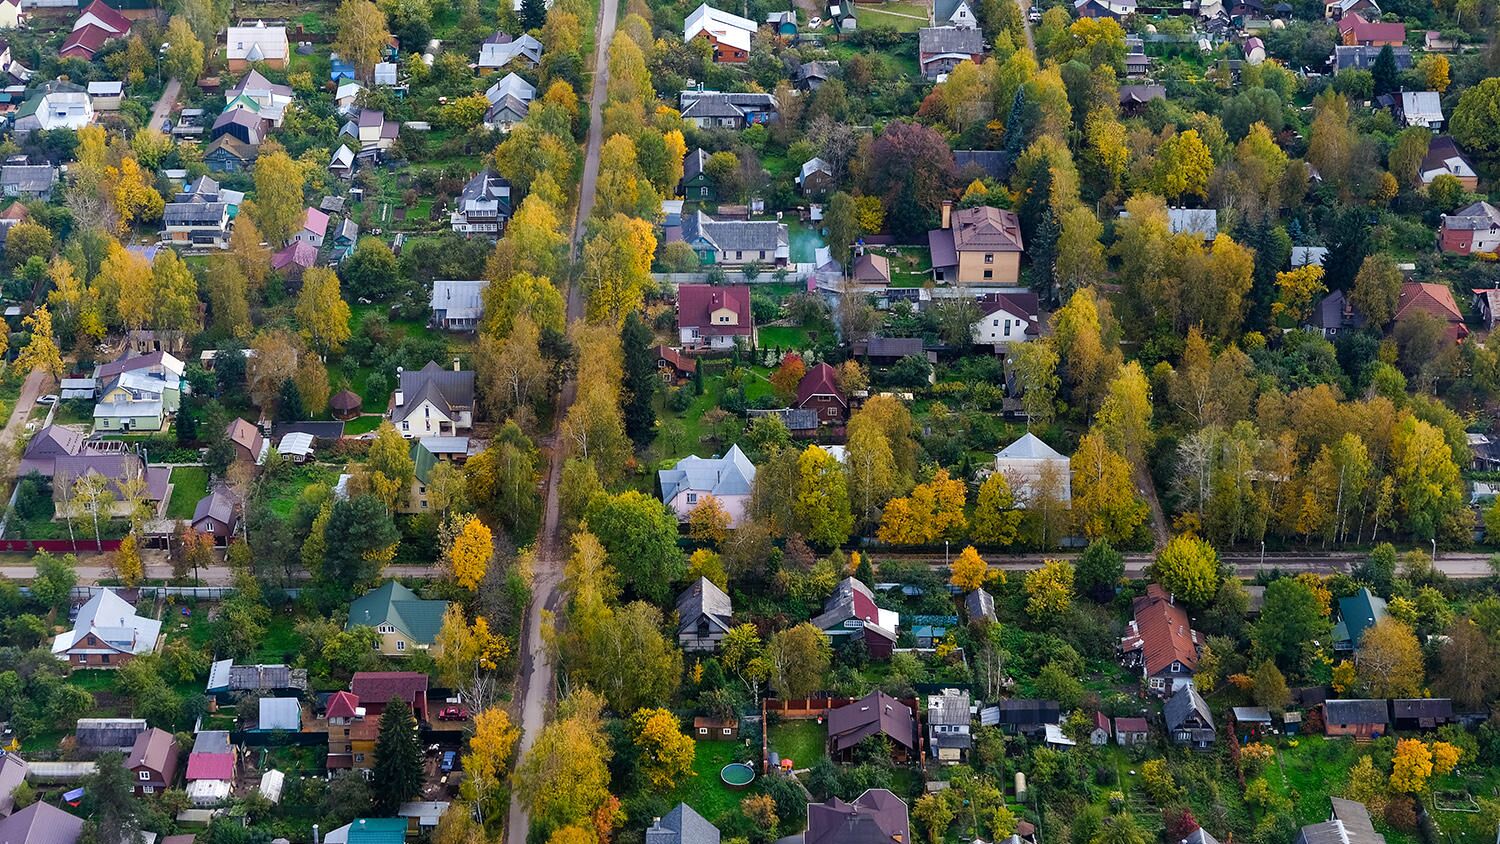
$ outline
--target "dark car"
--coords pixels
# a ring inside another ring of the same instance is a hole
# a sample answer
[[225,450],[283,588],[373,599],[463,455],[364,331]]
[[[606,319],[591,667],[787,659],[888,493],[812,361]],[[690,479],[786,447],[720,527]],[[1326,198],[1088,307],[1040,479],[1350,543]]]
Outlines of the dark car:
[[456,751],[449,750],[444,752],[441,758],[440,769],[441,773],[448,773],[454,770],[456,758]]
[[439,713],[439,720],[444,721],[461,721],[466,720],[471,716],[468,710],[465,706],[459,705],[447,705],[442,708]]

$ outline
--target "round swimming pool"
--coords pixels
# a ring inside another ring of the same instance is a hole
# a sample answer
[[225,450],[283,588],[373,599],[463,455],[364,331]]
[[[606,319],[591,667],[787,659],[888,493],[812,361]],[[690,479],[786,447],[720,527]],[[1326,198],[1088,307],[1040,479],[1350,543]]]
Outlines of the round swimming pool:
[[723,767],[720,774],[722,782],[732,789],[742,789],[749,785],[754,779],[756,775],[754,770],[750,765],[743,763],[732,763]]

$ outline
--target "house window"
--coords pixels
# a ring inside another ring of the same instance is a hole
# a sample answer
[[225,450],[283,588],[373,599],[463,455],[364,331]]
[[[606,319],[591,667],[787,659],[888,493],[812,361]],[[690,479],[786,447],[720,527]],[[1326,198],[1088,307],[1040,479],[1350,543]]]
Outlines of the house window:
[[994,327],[999,325],[999,321],[998,319],[994,319],[993,321],[992,319],[992,327]]
[[76,661],[80,664],[87,664],[87,655],[79,654]]
[[760,249],[759,256],[762,260],[766,258],[766,254],[765,250],[761,250]]
[[994,264],[994,255],[991,253],[986,253],[984,256],[984,263],[989,264]]
[[148,785],[144,785],[142,789],[143,794],[154,794],[155,790],[154,786]]
[[700,735],[708,735],[708,728],[704,727],[697,728]]
[[690,505],[696,505],[698,497],[696,493],[689,492],[687,496],[687,503]]
[[404,651],[406,644],[404,640],[398,640],[396,643],[396,649],[399,651]]
[[735,254],[736,254],[736,260],[741,260],[743,256],[743,252],[737,250]]
[[101,655],[101,662],[106,664],[110,662],[111,655],[107,654]]
[[150,772],[144,770],[138,772],[138,779],[141,781],[149,781],[151,776]]
[[993,278],[993,271],[988,269],[983,271],[983,278],[988,280]]
[[408,421],[402,421],[402,431],[409,431],[410,429]]
[[732,732],[730,728],[722,728],[722,734],[726,736],[730,736]]
[[365,759],[365,754],[361,753],[354,755],[354,762],[362,763]]
[[1012,321],[1010,319],[1006,319],[1004,325],[1004,336],[1009,337],[1011,333],[1011,325]]
[[1180,673],[1182,669],[1181,662],[1174,661],[1171,666],[1171,671],[1174,673]]

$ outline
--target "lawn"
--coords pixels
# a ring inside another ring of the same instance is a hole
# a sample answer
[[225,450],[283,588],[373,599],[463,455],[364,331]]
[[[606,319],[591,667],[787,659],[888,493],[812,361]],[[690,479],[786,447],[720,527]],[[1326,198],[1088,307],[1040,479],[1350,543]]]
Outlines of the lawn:
[[809,344],[809,336],[807,330],[800,326],[764,326],[758,329],[758,344],[761,349],[773,348],[780,348],[786,350],[806,348]]
[[384,420],[384,416],[372,415],[362,415],[346,422],[344,431],[347,436],[354,436],[375,431]]
[[827,727],[814,720],[788,720],[770,727],[768,733],[770,750],[777,753],[783,760],[790,759],[796,769],[811,768],[826,755]]
[[208,493],[209,474],[207,468],[196,466],[178,466],[173,468],[171,476],[173,487],[167,510],[167,518],[172,519],[193,519],[197,502]]
[[856,20],[861,29],[879,25],[891,27],[901,32],[914,32],[928,25],[926,7],[914,4],[895,2],[889,2],[878,5],[869,5],[855,4],[854,11]]
[[883,254],[889,258],[892,278],[891,287],[923,287],[932,280],[930,252],[926,247],[894,247],[895,254],[891,254],[891,247],[876,247],[877,254]]
[[269,508],[279,516],[284,518],[290,516],[304,489],[311,485],[320,483],[332,487],[337,481],[339,473],[336,469],[317,465],[295,466],[283,477],[269,483],[265,495]]
[[745,758],[746,750],[740,743],[724,741],[697,741],[693,768],[694,776],[678,786],[668,797],[668,803],[686,802],[706,818],[716,822],[738,809],[740,801],[755,790],[755,784],[743,790],[732,790],[724,785],[718,772],[725,765]]
[[75,399],[60,402],[53,420],[54,424],[65,425],[79,425],[92,426],[92,419],[93,403],[87,400]]

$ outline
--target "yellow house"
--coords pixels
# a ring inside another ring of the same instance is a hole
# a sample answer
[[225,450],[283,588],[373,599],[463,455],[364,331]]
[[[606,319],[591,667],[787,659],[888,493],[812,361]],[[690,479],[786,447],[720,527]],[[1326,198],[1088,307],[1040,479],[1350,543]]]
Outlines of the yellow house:
[[1024,250],[1018,216],[1010,211],[986,206],[954,210],[951,201],[944,201],[942,209],[941,228],[929,232],[929,243],[935,282],[952,284],[1017,285],[1020,277],[1020,258]]
[[409,589],[392,579],[352,603],[346,628],[370,627],[375,629],[379,637],[379,650],[386,656],[404,656],[420,650],[432,650],[448,605],[446,601],[421,599]]

